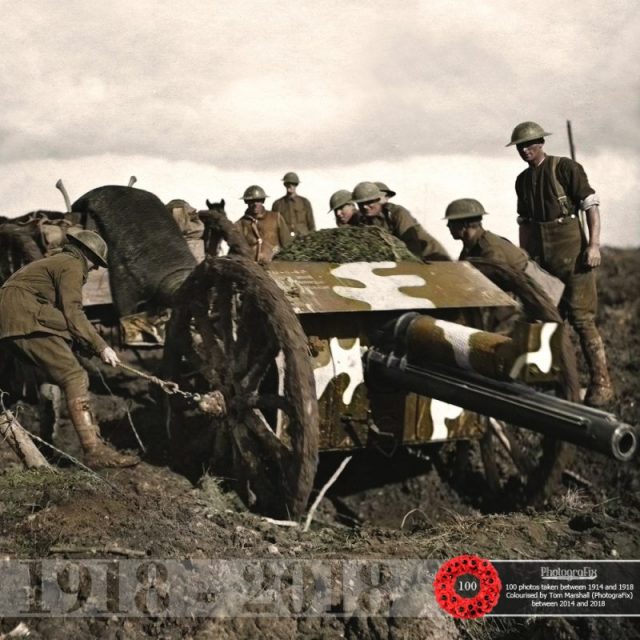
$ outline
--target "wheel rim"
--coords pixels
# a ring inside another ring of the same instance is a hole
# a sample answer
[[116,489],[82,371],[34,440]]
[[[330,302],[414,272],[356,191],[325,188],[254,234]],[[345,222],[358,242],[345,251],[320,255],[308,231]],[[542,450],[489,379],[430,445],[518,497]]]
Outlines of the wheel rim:
[[[489,416],[478,416],[479,436],[476,440],[447,443],[441,448],[438,466],[441,475],[459,494],[484,510],[493,511],[506,511],[542,502],[551,494],[571,453],[568,444],[530,430],[514,426]],[[477,260],[473,264],[503,289],[512,291],[525,304],[525,312],[529,319],[562,322],[560,315],[525,275],[485,260]],[[566,343],[562,352],[563,374],[555,389],[556,395],[575,400],[577,373],[574,354]],[[492,330],[490,315],[482,314],[481,327],[485,330]]]
[[168,331],[165,360],[170,378],[190,389],[204,391],[216,389],[223,393],[227,415],[211,422],[217,433],[212,453],[213,467],[226,466],[233,478],[236,489],[245,502],[257,511],[278,517],[297,517],[304,511],[313,483],[318,458],[319,421],[313,372],[308,354],[306,337],[291,307],[278,287],[261,266],[240,255],[206,259],[187,280],[179,292],[174,324]]

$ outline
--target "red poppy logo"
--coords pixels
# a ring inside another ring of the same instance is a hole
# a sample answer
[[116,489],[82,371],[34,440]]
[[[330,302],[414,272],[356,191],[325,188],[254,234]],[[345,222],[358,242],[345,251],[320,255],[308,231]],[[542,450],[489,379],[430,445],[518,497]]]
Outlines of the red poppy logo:
[[490,613],[498,601],[502,585],[495,567],[489,561],[474,555],[462,555],[446,561],[438,571],[434,580],[434,590],[436,599],[440,607],[452,616],[464,619],[478,618]]

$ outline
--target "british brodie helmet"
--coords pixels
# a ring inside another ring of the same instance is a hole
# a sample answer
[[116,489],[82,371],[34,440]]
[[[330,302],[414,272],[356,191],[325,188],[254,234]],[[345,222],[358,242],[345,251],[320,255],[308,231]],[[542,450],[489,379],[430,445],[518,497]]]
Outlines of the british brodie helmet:
[[247,202],[266,199],[268,197],[263,188],[257,185],[251,185],[245,189],[245,191],[241,199]]
[[335,192],[330,198],[330,209],[328,213],[330,213],[340,208],[349,203],[352,203],[352,193],[347,190],[343,189]]
[[519,123],[514,129],[511,136],[511,141],[506,146],[511,146],[542,138],[551,134],[550,132],[546,132],[539,124],[531,121]]
[[461,198],[453,201],[447,206],[444,219],[447,220],[460,220],[480,217],[489,214],[485,210],[483,206],[478,200],[470,198]]
[[365,181],[357,184],[354,189],[352,195],[352,200],[356,203],[362,203],[381,199],[385,195],[375,183]]
[[107,244],[100,235],[95,232],[87,230],[77,230],[72,228],[67,231],[67,238],[73,244],[81,248],[95,264],[106,268],[108,265],[107,261],[108,251]]
[[288,172],[282,177],[282,182],[286,184],[298,185],[300,182],[298,175],[294,172]]

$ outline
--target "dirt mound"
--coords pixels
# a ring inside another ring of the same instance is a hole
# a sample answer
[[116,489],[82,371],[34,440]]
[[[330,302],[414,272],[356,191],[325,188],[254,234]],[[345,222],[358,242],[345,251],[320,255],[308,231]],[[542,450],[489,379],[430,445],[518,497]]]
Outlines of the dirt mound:
[[[92,383],[105,433],[120,447],[136,446],[130,421],[148,447],[147,462],[133,469],[105,472],[99,477],[68,467],[55,473],[22,471],[6,444],[0,447],[0,550],[5,558],[146,560],[267,559],[315,560],[328,567],[332,561],[348,559],[443,559],[469,552],[493,559],[640,559],[640,475],[637,462],[615,463],[597,454],[577,450],[551,500],[542,507],[511,514],[480,513],[442,481],[423,451],[383,452],[354,457],[316,513],[310,530],[276,524],[246,511],[218,479],[207,477],[199,483],[167,468],[167,453],[156,442],[160,417],[151,388],[133,377],[101,370],[112,396],[98,375]],[[0,620],[0,633],[6,633],[24,621],[34,638],[194,638],[382,638],[640,638],[632,619],[598,618],[489,619],[462,623],[446,617],[381,617],[345,614],[345,603],[333,595],[331,615],[311,617],[165,617],[7,618]],[[640,424],[637,401],[640,381],[640,250],[606,250],[599,276],[601,303],[598,319],[606,342],[618,396],[612,409],[629,424]],[[326,454],[321,461],[319,485],[334,471],[340,459]],[[20,417],[28,425],[37,423],[33,408],[26,405]],[[62,422],[59,439],[72,439],[72,431]]]

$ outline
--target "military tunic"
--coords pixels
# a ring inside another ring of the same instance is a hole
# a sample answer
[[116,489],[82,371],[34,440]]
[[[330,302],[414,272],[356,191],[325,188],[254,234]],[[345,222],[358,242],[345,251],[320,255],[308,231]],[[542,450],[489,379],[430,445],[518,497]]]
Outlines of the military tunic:
[[295,236],[303,235],[316,230],[311,203],[307,198],[297,195],[290,196],[288,194],[274,201],[272,206],[272,210],[281,214],[290,230]]
[[468,258],[483,258],[494,261],[500,264],[504,264],[516,270],[523,271],[526,269],[529,259],[527,253],[506,239],[487,230],[483,229],[473,246],[469,247],[465,246],[462,250],[459,259],[464,260]]
[[71,350],[70,343],[74,341],[83,347],[98,354],[108,346],[88,320],[82,308],[82,286],[86,281],[89,264],[79,248],[67,244],[62,252],[27,264],[9,278],[0,289],[0,343],[16,356],[39,369],[48,380],[62,387],[69,399],[86,395],[88,388],[88,376]]
[[252,250],[255,260],[262,264],[269,263],[280,248],[288,246],[291,241],[291,236],[287,224],[279,213],[266,210],[254,217],[248,212],[234,224],[244,236]]
[[595,331],[595,315],[597,308],[597,291],[594,271],[583,263],[583,255],[586,245],[586,238],[580,226],[577,214],[586,199],[595,193],[582,166],[569,158],[547,156],[537,167],[528,167],[517,177],[515,185],[518,201],[519,222],[530,227],[528,246],[524,247],[535,261],[566,285],[560,308],[561,312],[567,317],[578,333],[593,335]]
[[428,233],[418,222],[407,209],[400,205],[393,203],[385,203],[383,208],[382,215],[372,216],[361,216],[361,220],[368,225],[383,227],[404,242],[412,253],[424,260],[430,260],[434,261],[451,259],[449,255],[440,242]]

